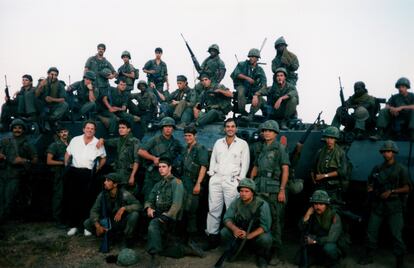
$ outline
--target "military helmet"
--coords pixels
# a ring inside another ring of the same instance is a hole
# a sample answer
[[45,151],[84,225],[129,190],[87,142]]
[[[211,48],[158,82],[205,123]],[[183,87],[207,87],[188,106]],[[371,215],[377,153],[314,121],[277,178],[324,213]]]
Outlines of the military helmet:
[[248,188],[253,192],[257,191],[256,190],[256,186],[255,182],[251,179],[247,178],[245,178],[240,181],[238,187],[237,185],[237,189],[240,193],[240,189],[244,187],[244,188]]
[[131,58],[131,56],[129,51],[123,51],[121,55],[121,59],[122,58],[125,56],[127,56],[130,60]]
[[139,88],[139,85],[144,84],[146,88],[147,86],[148,88],[148,85],[146,81],[144,80],[139,80],[137,84],[137,88]]
[[102,71],[102,73],[105,77],[113,73],[112,72],[109,68],[104,68]]
[[366,86],[364,82],[362,81],[358,81],[354,83],[354,90],[361,89],[366,89]]
[[410,86],[410,82],[408,78],[402,77],[398,79],[395,85],[396,88],[399,88],[401,86],[406,86],[409,90]]
[[260,51],[258,49],[254,48],[253,48],[249,50],[248,57],[255,57],[260,58]]
[[288,190],[293,194],[297,194],[301,192],[302,192],[304,185],[304,180],[302,179],[289,179],[287,186]]
[[364,121],[368,119],[369,117],[369,113],[367,109],[366,108],[362,106],[358,106],[355,110],[353,115],[357,121]]
[[287,46],[288,46],[283,36],[282,36],[278,38],[275,42],[274,46],[277,47],[279,45],[283,44]]
[[382,153],[382,152],[387,151],[393,151],[394,153],[398,153],[399,151],[399,149],[394,141],[390,140],[388,140],[384,142],[379,151]]
[[219,53],[220,53],[219,46],[217,44],[213,44],[209,46],[208,51],[209,53],[210,51],[210,50],[214,49],[215,50]]
[[287,76],[287,72],[285,68],[284,67],[280,67],[275,70],[275,74],[280,73],[278,72],[282,72],[286,75],[284,76]]
[[177,83],[178,81],[187,82],[187,77],[184,75],[177,75]]
[[276,132],[277,133],[279,133],[280,132],[278,123],[274,120],[268,120],[266,121],[260,125],[260,129],[261,131],[266,130],[272,130]]
[[109,179],[115,183],[120,183],[122,182],[122,178],[120,174],[116,173],[110,173],[104,176],[106,177],[104,178]]
[[95,81],[96,79],[96,74],[92,71],[86,71],[83,77],[84,78],[86,78],[92,81]]
[[26,125],[23,120],[19,119],[15,119],[11,122],[10,126],[10,130],[12,130],[14,126],[18,125],[22,126],[23,130],[26,131]]
[[129,266],[137,264],[139,262],[139,258],[137,253],[133,250],[129,248],[123,248],[118,255],[116,264],[120,266]]
[[316,190],[312,195],[312,197],[310,199],[310,203],[317,203],[330,204],[331,199],[330,198],[327,192],[323,190]]
[[171,126],[175,127],[175,120],[173,118],[169,117],[165,117],[161,120],[160,125],[162,127],[167,126]]
[[323,131],[323,137],[331,137],[336,139],[340,139],[339,138],[340,133],[338,128],[333,126],[331,126],[327,128]]

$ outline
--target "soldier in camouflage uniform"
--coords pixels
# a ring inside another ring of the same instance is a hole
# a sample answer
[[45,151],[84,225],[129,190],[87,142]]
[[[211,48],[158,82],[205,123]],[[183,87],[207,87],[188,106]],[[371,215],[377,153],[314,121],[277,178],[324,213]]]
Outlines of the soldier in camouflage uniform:
[[330,206],[330,198],[326,191],[320,190],[316,190],[310,199],[311,205],[302,219],[299,224],[299,228],[303,234],[303,246],[301,247],[299,267],[309,267],[315,263],[313,262],[324,262],[329,267],[334,267],[338,262],[341,255],[341,242],[343,231],[341,219],[337,212]]
[[260,57],[260,51],[254,48],[249,50],[248,57],[250,59],[243,62],[238,63],[231,75],[235,88],[237,92],[238,112],[243,115],[247,115],[245,108],[246,104],[251,101],[252,96],[258,91],[267,88],[267,81],[266,76],[263,69],[258,65],[258,61]]
[[[210,56],[204,60],[201,66],[201,70],[199,71],[200,75],[202,73],[208,73],[213,83],[219,84],[221,82],[225,75],[226,71],[225,65],[224,63],[219,56],[220,52],[219,46],[216,44],[212,44],[208,49],[208,53],[210,53]],[[198,95],[202,93],[203,87],[201,83],[197,83],[194,88],[196,91]]]
[[194,113],[196,120],[196,126],[203,126],[216,121],[221,121],[225,119],[226,115],[230,112],[232,108],[231,101],[233,94],[228,88],[221,84],[214,84],[211,80],[208,74],[202,73],[199,78],[203,86],[203,91],[199,99],[199,103],[195,105]]
[[[137,85],[140,92],[138,93],[132,93],[128,102],[128,109],[130,113],[139,117],[139,121],[142,127],[145,131],[149,122],[150,122],[156,117],[158,110],[157,111],[158,105],[157,98],[151,89],[149,89],[147,84],[144,80],[140,80]],[[137,104],[134,103],[133,100],[136,100]]]
[[124,90],[126,90],[126,83],[122,77],[118,82],[117,88],[109,87],[108,94],[103,97],[103,102],[107,109],[100,113],[99,117],[106,126],[108,127],[110,135],[115,135],[117,127],[117,123],[119,119],[123,119],[129,121],[131,125],[135,122],[139,122],[139,117],[130,114],[126,112],[126,107],[128,100],[128,93]]
[[[338,108],[331,124],[333,126],[340,128],[341,124],[344,125],[346,130],[353,131],[355,132],[357,138],[363,138],[366,129],[366,125],[370,123],[374,123],[377,110],[376,101],[375,97],[369,95],[364,82],[359,81],[354,84],[354,94],[345,102],[344,106]],[[354,109],[354,113],[350,115],[348,112],[349,107]]]
[[338,128],[332,126],[325,129],[322,135],[325,140],[326,145],[317,152],[311,174],[314,190],[325,190],[334,201],[338,200],[342,200],[342,191],[347,179],[347,162],[346,155],[342,148],[337,143],[340,134]]
[[[143,68],[143,72],[147,74],[148,83],[150,87],[154,89],[154,93],[157,97],[158,101],[161,102],[165,100],[165,98],[168,94],[169,86],[168,75],[168,71],[167,66],[165,62],[160,59],[163,53],[162,49],[158,47],[155,50],[155,59],[147,61]],[[164,83],[166,83],[166,89],[164,92]]]
[[101,146],[105,143],[106,147],[111,148],[116,150],[116,156],[112,165],[114,170],[121,178],[122,187],[126,189],[130,192],[135,195],[137,188],[135,177],[139,167],[139,162],[138,151],[140,147],[140,141],[132,135],[131,128],[131,124],[127,121],[122,119],[118,121],[118,129],[119,137],[109,139],[105,140],[102,137],[100,140],[99,146]]
[[197,212],[199,204],[199,196],[201,189],[201,185],[204,179],[209,162],[208,150],[201,144],[197,143],[196,136],[197,131],[195,127],[191,126],[187,126],[184,130],[184,139],[187,145],[183,152],[183,172],[182,179],[187,193],[187,197],[185,207],[187,214],[187,232],[191,238],[197,231]]
[[184,126],[190,123],[193,119],[193,108],[197,101],[197,95],[194,89],[191,89],[188,85],[187,78],[183,75],[177,75],[177,85],[178,89],[170,94],[166,99],[166,102],[161,104],[161,112],[168,116],[173,117],[177,122],[181,121],[180,126]]
[[[175,120],[169,117],[166,117],[161,120],[160,124],[161,130],[161,134],[154,137],[149,140],[140,148],[138,152],[139,156],[148,161],[143,162],[146,169],[145,177],[142,192],[146,201],[149,196],[151,190],[156,183],[161,180],[161,176],[157,169],[159,163],[160,157],[165,157],[177,161],[177,159],[181,158],[182,146],[178,140],[174,138],[173,133],[175,126]],[[176,161],[173,165],[173,168],[178,168],[177,164]]]
[[[272,236],[270,232],[272,219],[269,204],[261,198],[256,195],[256,186],[254,181],[245,177],[240,182],[237,188],[240,194],[240,198],[235,199],[231,204],[225,214],[223,220],[225,226],[220,232],[223,243],[224,243],[228,249],[235,238],[246,239],[257,256],[257,267],[267,267],[267,260],[272,243]],[[253,223],[250,230],[248,230],[251,220]]]
[[[105,176],[104,187],[105,188],[98,196],[93,206],[90,211],[90,217],[83,222],[85,230],[83,235],[89,236],[94,232],[98,237],[109,231],[110,238],[121,235],[127,247],[131,247],[134,233],[138,220],[139,212],[142,208],[142,206],[136,198],[130,193],[119,187],[122,183],[123,177],[116,173],[110,173]],[[105,221],[105,214],[109,218],[111,229],[109,230],[103,226],[107,225],[101,221]],[[104,213],[104,207],[106,207],[106,212]]]
[[387,140],[380,149],[380,152],[384,158],[384,162],[374,167],[368,179],[368,185],[367,190],[371,197],[371,212],[368,224],[367,235],[367,251],[359,261],[359,264],[365,265],[373,262],[373,251],[377,248],[378,234],[381,224],[385,220],[388,222],[393,242],[393,252],[396,258],[396,263],[395,267],[403,267],[403,259],[406,249],[402,236],[402,232],[404,223],[403,212],[407,195],[411,189],[411,184],[407,167],[396,161],[395,157],[399,150],[396,144],[392,140]]
[[0,143],[0,221],[4,220],[10,215],[12,204],[16,197],[19,191],[20,185],[25,177],[30,175],[30,165],[38,162],[37,152],[33,145],[29,143],[28,139],[25,136],[26,127],[23,121],[19,119],[16,119],[12,121],[10,128],[12,132],[12,137],[3,138]]
[[126,90],[129,94],[134,88],[134,84],[135,80],[139,78],[139,70],[134,67],[129,61],[130,61],[131,57],[130,53],[127,51],[123,51],[121,55],[121,57],[124,62],[124,63],[118,70],[118,79],[122,79],[121,78],[125,79],[127,86],[126,85]]
[[410,88],[410,82],[407,78],[403,77],[398,79],[395,85],[399,92],[399,93],[391,96],[386,105],[384,109],[381,109],[377,120],[377,127],[378,131],[377,135],[370,138],[377,140],[384,138],[385,130],[392,125],[392,130],[399,135],[403,134],[405,126],[407,127],[410,135],[411,140],[414,140],[414,93],[408,91]]
[[[286,82],[286,78],[287,72],[285,68],[280,68],[276,70],[272,87],[268,88],[264,88],[260,90],[255,93],[252,99],[252,106],[249,115],[251,119],[256,112],[261,109],[268,118],[272,118],[281,121],[281,129],[286,130],[288,129],[287,125],[287,121],[296,115],[296,108],[299,102],[298,93],[295,86]],[[267,96],[267,103],[260,96]]]
[[57,135],[57,140],[51,144],[49,146],[47,150],[47,159],[46,163],[54,174],[53,183],[52,211],[52,215],[55,222],[60,228],[62,221],[62,213],[63,191],[63,177],[65,169],[64,162],[64,158],[69,141],[69,133],[67,128],[63,126],[59,126],[56,131]]
[[[97,108],[96,102],[99,97],[99,91],[95,84],[96,76],[94,72],[90,71],[86,71],[83,77],[83,80],[76,82],[69,86],[67,92],[71,95],[70,100],[70,108],[72,112],[72,120],[78,120],[82,118],[87,119],[93,119],[96,112]],[[73,93],[76,92],[76,94]]]
[[112,79],[116,77],[116,73],[114,68],[110,62],[104,57],[104,55],[106,48],[105,44],[98,44],[97,49],[98,53],[95,56],[89,57],[85,64],[85,68],[84,72],[91,71],[95,73],[97,77],[96,81],[96,85],[98,89],[101,96],[107,94],[107,89],[110,87],[108,79]]
[[59,72],[56,67],[50,67],[47,72],[48,76],[47,79],[42,80],[36,89],[35,96],[41,98],[45,105],[48,109],[48,113],[47,117],[50,123],[54,124],[63,117],[68,109],[68,104],[65,100],[66,96],[65,83],[57,79]]
[[299,62],[297,57],[293,52],[288,51],[287,46],[288,46],[285,40],[282,36],[275,41],[275,48],[277,53],[275,57],[272,61],[272,72],[276,75],[276,70],[281,67],[286,69],[287,73],[286,78],[287,82],[295,86],[298,80],[298,76],[296,72],[299,67]]
[[261,130],[263,134],[264,143],[252,169],[251,176],[256,181],[257,194],[269,203],[272,216],[272,226],[271,231],[273,239],[272,248],[273,259],[271,260],[271,264],[276,265],[279,261],[278,257],[281,257],[282,243],[282,234],[284,226],[284,217],[287,200],[286,187],[289,175],[289,167],[290,163],[288,155],[285,148],[281,144],[277,142],[276,138],[279,132],[279,127],[277,122],[273,120],[268,120],[261,125]]

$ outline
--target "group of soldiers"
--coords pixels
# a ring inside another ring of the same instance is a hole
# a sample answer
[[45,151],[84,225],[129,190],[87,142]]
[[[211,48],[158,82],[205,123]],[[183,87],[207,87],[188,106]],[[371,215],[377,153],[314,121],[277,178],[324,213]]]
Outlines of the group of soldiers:
[[[133,247],[137,239],[137,228],[147,231],[147,251],[151,256],[151,266],[159,266],[159,254],[176,258],[187,255],[204,256],[204,251],[216,248],[222,241],[226,255],[245,240],[257,256],[257,266],[277,265],[283,261],[283,240],[285,213],[294,166],[298,156],[289,153],[285,141],[276,139],[281,129],[287,129],[289,120],[295,116],[299,100],[296,88],[298,61],[296,56],[287,49],[286,41],[281,37],[274,42],[277,54],[272,63],[274,75],[272,87],[267,87],[263,69],[258,65],[259,49],[250,49],[246,62],[240,62],[232,73],[235,92],[219,83],[227,71],[219,56],[219,47],[213,44],[208,50],[210,56],[201,64],[200,81],[192,90],[183,74],[177,77],[177,90],[169,94],[167,65],[161,60],[162,48],[155,49],[156,58],[145,63],[143,70],[147,75],[149,82],[139,81],[137,85],[141,93],[131,93],[139,72],[129,62],[131,55],[126,51],[122,53],[123,64],[117,72],[103,56],[106,48],[103,44],[98,45],[98,53],[87,60],[83,80],[70,85],[66,90],[63,82],[57,79],[59,72],[54,66],[48,70],[48,78],[41,80],[36,88],[32,86],[32,76],[23,75],[23,87],[14,100],[10,99],[3,107],[2,112],[15,109],[15,118],[9,126],[13,136],[4,138],[0,144],[0,220],[5,221],[10,214],[19,189],[30,170],[39,160],[36,150],[26,137],[28,121],[37,122],[56,132],[57,140],[48,147],[46,161],[54,175],[52,209],[53,217],[59,227],[69,227],[67,234],[72,237],[82,229],[84,235],[108,236],[109,242],[121,238],[126,247]],[[298,263],[305,268],[317,260],[329,266],[337,264],[346,251],[341,216],[336,210],[336,204],[343,202],[342,196],[349,174],[347,155],[338,144],[341,124],[357,130],[359,136],[367,124],[376,124],[379,130],[372,138],[384,138],[385,131],[391,123],[391,130],[405,128],[414,129],[414,94],[408,92],[410,81],[403,77],[395,84],[400,93],[392,96],[376,121],[374,112],[375,98],[369,96],[363,82],[355,82],[355,93],[337,113],[332,123],[323,133],[324,146],[316,153],[310,176],[312,183],[310,205],[299,225],[303,233]],[[368,180],[367,192],[372,196],[372,209],[367,232],[367,251],[359,263],[366,264],[373,262],[373,252],[377,245],[379,227],[383,218],[388,220],[394,242],[394,253],[397,267],[402,266],[405,247],[402,238],[403,216],[403,198],[411,189],[407,168],[395,160],[398,149],[394,142],[386,140],[380,150],[385,162],[374,168]],[[262,139],[255,144],[249,144],[237,136],[237,120],[225,117],[232,110],[241,114],[241,120],[251,121],[259,108],[267,119],[258,127]],[[196,140],[200,127],[215,121],[224,121],[224,137],[216,141],[210,158],[206,148]],[[205,245],[200,245],[195,241],[201,231],[196,223],[199,212],[200,193],[208,189],[208,209]],[[139,122],[143,128],[156,117],[160,119],[161,132],[142,144],[132,133],[132,127]],[[83,120],[83,134],[71,139],[69,131],[59,123],[67,115],[68,109],[73,120]],[[96,126],[95,120],[100,120],[108,127],[109,139],[95,138]],[[176,127],[182,127],[186,145],[182,145],[174,135]],[[106,174],[107,148],[112,148],[114,161]],[[138,171],[141,167],[145,172],[142,184],[138,179]],[[108,80],[116,78],[117,87],[110,87]],[[184,235],[179,240],[170,238],[181,231]],[[244,108],[249,101],[252,105],[249,113]],[[203,189],[208,174],[209,178],[207,189]],[[232,109],[232,97],[238,110]],[[224,205],[227,211],[222,217]]]

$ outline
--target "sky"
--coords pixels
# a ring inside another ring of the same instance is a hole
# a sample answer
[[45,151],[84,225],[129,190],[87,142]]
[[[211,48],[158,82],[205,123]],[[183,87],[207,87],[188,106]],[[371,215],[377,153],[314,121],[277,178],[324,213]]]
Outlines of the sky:
[[[146,79],[141,69],[147,60],[154,58],[154,47],[163,47],[163,59],[168,65],[171,90],[175,89],[176,76],[183,73],[191,80],[189,84],[193,86],[196,75],[190,56],[180,35],[181,32],[188,41],[200,63],[208,56],[207,49],[213,43],[220,45],[221,55],[228,71],[222,83],[232,90],[233,86],[230,75],[237,63],[236,56],[241,61],[246,59],[249,48],[259,48],[265,38],[268,38],[261,54],[269,87],[272,79],[271,62],[275,55],[274,41],[283,35],[288,44],[288,49],[298,56],[300,64],[297,88],[300,100],[298,116],[306,122],[312,122],[319,112],[323,111],[322,118],[330,124],[336,109],[340,105],[338,76],[341,76],[345,98],[352,94],[354,81],[364,81],[370,94],[382,98],[388,98],[397,92],[394,86],[397,79],[404,76],[414,82],[414,16],[414,1],[406,0],[346,0],[342,1],[326,0],[301,1],[297,0],[203,0],[149,1],[129,0],[119,1],[73,0],[69,1],[45,0],[0,0],[0,88],[5,89],[4,75],[6,75],[11,94],[21,89],[21,75],[28,73],[35,79],[45,75],[49,67],[56,66],[60,71],[59,78],[67,83],[81,80],[86,59],[94,55],[97,43],[105,43],[107,47],[105,56],[117,69],[122,63],[120,56],[125,49],[132,53],[131,63],[140,70],[140,79]],[[0,103],[4,98],[4,91],[0,90]]]

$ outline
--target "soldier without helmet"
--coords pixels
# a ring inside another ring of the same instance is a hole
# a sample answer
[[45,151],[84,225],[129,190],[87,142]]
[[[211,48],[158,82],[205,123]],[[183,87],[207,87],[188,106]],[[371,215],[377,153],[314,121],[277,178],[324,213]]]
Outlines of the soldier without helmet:
[[[76,82],[69,86],[68,90],[67,90],[70,95],[70,107],[72,114],[72,120],[87,119],[94,119],[97,111],[97,99],[100,97],[98,88],[96,86],[96,74],[92,71],[86,71],[83,76],[83,80]],[[76,92],[76,94],[73,93]]]

